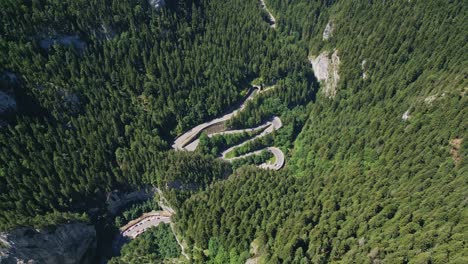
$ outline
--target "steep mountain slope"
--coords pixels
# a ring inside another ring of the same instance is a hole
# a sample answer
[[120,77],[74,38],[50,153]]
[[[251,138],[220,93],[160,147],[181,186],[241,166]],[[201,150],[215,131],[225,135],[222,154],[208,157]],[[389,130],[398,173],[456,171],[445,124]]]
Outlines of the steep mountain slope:
[[[295,143],[291,158],[288,162],[289,171],[276,176],[253,170],[239,171],[226,182],[217,183],[209,190],[188,200],[180,217],[180,228],[195,247],[209,248],[209,241],[220,241],[223,249],[208,255],[209,260],[218,263],[216,259],[230,259],[229,251],[246,252],[254,238],[261,246],[265,263],[321,263],[328,262],[351,263],[463,263],[468,261],[466,248],[467,212],[466,196],[468,171],[466,161],[468,115],[466,98],[468,59],[466,36],[467,6],[461,1],[339,1],[322,5],[311,1],[297,1],[287,4],[282,1],[271,0],[271,6],[279,16],[277,29],[309,47],[309,55],[316,56],[324,51],[337,51],[341,61],[336,96],[331,98],[325,94],[319,96],[313,104],[306,124]],[[330,37],[323,39],[322,33],[329,21],[333,21],[334,29]],[[206,261],[206,256],[195,252],[200,261]]]
[[[156,9],[146,0],[128,2],[112,1],[62,1],[48,0],[35,2],[27,1],[5,1],[1,2],[0,50],[0,75],[16,74],[18,82],[1,82],[1,90],[13,94],[16,101],[16,112],[8,111],[8,125],[0,127],[0,229],[9,229],[16,226],[59,222],[56,212],[86,212],[91,208],[104,206],[106,193],[117,188],[124,189],[136,188],[146,182],[155,182],[154,175],[155,168],[169,146],[168,141],[192,125],[223,112],[225,107],[241,99],[239,92],[245,89],[244,83],[272,62],[261,54],[279,52],[275,47],[265,45],[263,39],[271,35],[260,16],[252,19],[260,8],[254,2],[217,9],[207,2],[194,4],[190,1],[168,2],[166,8]],[[84,43],[79,49],[72,42],[60,41],[65,36],[74,36]],[[45,39],[53,43],[45,49],[40,45]],[[245,16],[227,15],[229,10]],[[285,72],[288,67],[276,66]],[[250,35],[240,34],[249,31]]]
[[[105,206],[106,194],[116,189],[127,191],[149,184],[159,187],[177,212],[173,220],[193,263],[245,263],[250,256],[264,263],[467,263],[467,145],[468,111],[466,95],[468,84],[467,6],[465,1],[382,1],[238,0],[120,1],[116,0],[34,1],[21,0],[0,2],[0,92],[9,104],[0,119],[0,230],[9,230],[24,226],[39,228],[77,221],[96,223],[98,251],[104,237],[113,235],[103,228],[110,217]],[[232,167],[213,156],[213,149],[192,153],[170,151],[170,141],[195,125],[221,115],[239,100],[251,84],[270,88],[247,104],[244,110],[226,124],[232,128],[254,127],[277,115],[284,125],[257,143],[278,146],[286,155],[286,167],[278,173],[243,166],[231,175]],[[274,15],[274,28],[264,7]],[[256,249],[253,257],[248,253],[251,246]]]
[[[96,227],[98,252],[113,235],[113,216],[107,210],[106,199],[113,190],[131,191],[150,184],[160,187],[166,194],[167,199],[176,207],[192,194],[227,176],[231,169],[228,164],[214,160],[210,155],[169,152],[172,140],[193,125],[219,115],[238,102],[255,78],[266,84],[278,82],[275,100],[270,100],[276,107],[269,110],[292,109],[309,101],[317,93],[311,70],[304,58],[307,54],[292,41],[276,38],[276,33],[261,17],[262,8],[257,1],[165,1],[165,7],[159,6],[164,1],[67,1],[46,0],[42,1],[1,1],[0,9],[0,91],[8,96],[8,105],[1,114],[0,135],[0,230],[9,231],[25,226],[41,230],[76,221],[93,223]],[[270,110],[251,120],[254,124],[271,115]]]

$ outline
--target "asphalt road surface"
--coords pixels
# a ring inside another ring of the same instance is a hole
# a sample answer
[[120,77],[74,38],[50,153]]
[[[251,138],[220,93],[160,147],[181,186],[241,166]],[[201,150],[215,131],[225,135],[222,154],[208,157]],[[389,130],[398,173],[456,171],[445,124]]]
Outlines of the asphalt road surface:
[[[261,133],[252,138],[230,148],[222,152],[221,158],[227,161],[231,161],[253,155],[261,153],[261,151],[266,150],[272,153],[275,157],[275,161],[273,164],[265,163],[259,165],[260,168],[267,169],[278,170],[283,167],[285,161],[284,154],[279,148],[271,147],[248,153],[239,157],[231,158],[226,157],[227,153],[252,141],[262,137],[275,131],[282,127],[282,122],[280,118],[275,116],[269,121],[257,127],[237,130],[231,130],[208,134],[209,137],[216,135],[242,133],[263,130]],[[177,151],[185,150],[186,151],[195,151],[199,143],[199,139],[198,138],[203,131],[209,127],[229,120],[245,108],[246,103],[254,97],[257,93],[261,93],[274,88],[274,86],[260,92],[260,87],[254,85],[254,89],[239,107],[231,112],[223,116],[201,124],[193,128],[177,138],[172,146]]]
[[266,123],[268,127],[261,133],[258,135],[240,144],[234,146],[222,152],[222,158],[225,159],[227,154],[236,148],[240,147],[252,141],[262,137],[273,132],[278,129],[282,127],[282,123],[280,118],[276,117],[275,117],[272,119],[273,120]]
[[145,218],[133,225],[129,228],[125,230],[122,234],[125,237],[129,237],[132,239],[136,238],[138,236],[144,232],[151,227],[159,225],[160,223],[164,223],[169,224],[171,221],[170,216],[150,216],[146,218]]
[[257,166],[263,169],[278,170],[282,168],[284,166],[285,162],[285,158],[283,152],[279,149],[275,147],[267,147],[269,148],[259,150],[252,152],[239,156],[233,158],[227,159],[226,160],[231,162],[232,161],[248,157],[248,156],[257,155],[266,150],[272,153],[275,157],[275,162],[271,164],[272,163],[264,163]]
[[244,109],[247,102],[253,98],[257,91],[255,88],[244,101],[240,106],[240,107],[233,111],[221,117],[201,124],[193,128],[177,138],[172,146],[175,150],[183,150],[185,146],[191,142],[195,137],[198,137],[201,132],[208,127],[215,124],[227,121],[233,117],[238,112]]

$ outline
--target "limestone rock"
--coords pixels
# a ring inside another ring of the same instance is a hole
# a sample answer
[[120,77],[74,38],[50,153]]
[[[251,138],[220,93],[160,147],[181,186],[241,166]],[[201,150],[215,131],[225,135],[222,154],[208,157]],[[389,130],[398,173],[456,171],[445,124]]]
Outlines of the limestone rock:
[[362,73],[362,77],[364,80],[368,78],[367,65],[367,60],[363,60],[361,64]]
[[410,110],[408,110],[404,112],[402,116],[402,120],[406,121],[410,119],[411,118],[410,114]]
[[326,96],[330,98],[335,97],[337,90],[337,86],[340,79],[339,73],[340,59],[338,55],[338,51],[336,49],[330,58],[329,52],[322,52],[319,56],[315,57],[310,57],[309,59],[312,65],[314,73],[318,81],[323,82],[323,92]]
[[329,21],[326,26],[323,33],[323,40],[327,40],[331,37],[332,37],[333,32],[334,30],[334,26],[332,21]]

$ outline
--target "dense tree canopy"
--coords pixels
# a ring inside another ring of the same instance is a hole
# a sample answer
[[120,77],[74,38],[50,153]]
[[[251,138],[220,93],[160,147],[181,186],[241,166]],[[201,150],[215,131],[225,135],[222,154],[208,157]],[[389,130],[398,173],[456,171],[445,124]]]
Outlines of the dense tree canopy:
[[[276,28],[271,28],[265,20],[266,14],[257,0],[190,0],[167,1],[167,6],[157,10],[147,0],[115,1],[8,0],[0,2],[0,91],[16,98],[17,106],[13,112],[0,113],[0,230],[25,225],[52,225],[75,219],[87,221],[90,208],[104,207],[106,193],[115,189],[126,191],[150,184],[162,189],[177,212],[174,218],[176,231],[182,238],[194,263],[246,263],[252,241],[257,248],[255,256],[265,263],[468,263],[466,213],[468,103],[466,97],[468,58],[466,32],[468,6],[461,0],[396,1],[266,0],[269,9],[276,18]],[[266,154],[231,165],[215,159],[221,150],[250,136],[202,138],[199,151],[194,153],[175,152],[169,149],[175,137],[201,122],[222,114],[242,98],[252,83],[273,88],[250,101],[243,111],[228,123],[230,128],[255,127],[275,115],[281,117],[284,126],[273,134],[238,150],[237,155],[267,145],[276,145],[287,154],[287,167],[279,172],[265,171],[243,163],[258,163],[271,157]],[[148,262],[179,255],[167,227],[159,227],[131,243],[115,263],[132,263],[135,252],[148,252]],[[333,98],[323,96],[307,57],[335,50],[340,59],[337,93]],[[327,23],[333,28],[330,38],[325,40],[322,35]],[[16,78],[5,81],[12,73]]]
[[[292,63],[284,59],[295,51],[283,51],[275,38],[276,32],[269,30],[259,14],[260,9],[255,2],[233,1],[224,4],[208,1],[180,1],[171,3],[165,8],[156,10],[145,1],[78,1],[68,2],[47,0],[43,1],[3,1],[1,11],[0,46],[3,51],[0,57],[0,73],[14,73],[18,82],[2,84],[2,90],[13,91],[18,106],[15,115],[8,117],[9,125],[1,127],[0,140],[0,185],[1,195],[0,226],[10,228],[18,224],[28,224],[28,217],[69,211],[82,213],[92,206],[102,205],[105,200],[105,192],[118,188],[123,189],[135,188],[144,182],[163,183],[156,172],[174,136],[186,130],[191,126],[225,111],[226,107],[241,99],[240,92],[248,88],[248,82],[257,75],[270,82],[288,76],[290,70],[306,66],[306,62]],[[78,38],[70,42],[63,40],[71,36]],[[54,45],[44,46],[47,41]],[[300,89],[308,89],[307,84]]]
[[111,264],[124,264],[153,263],[163,263],[163,259],[173,259],[179,257],[181,253],[180,248],[172,233],[170,226],[167,224],[162,224],[156,227],[153,227],[129,243],[123,246],[121,252],[121,256],[113,258],[108,262]]
[[[309,106],[309,117],[293,148],[287,170],[277,175],[254,169],[239,170],[226,181],[217,183],[205,192],[192,196],[183,206],[177,220],[179,229],[194,248],[209,248],[210,239],[217,239],[227,251],[247,252],[252,241],[259,241],[262,250],[261,259],[266,263],[368,263],[380,261],[391,263],[461,263],[468,261],[466,246],[466,205],[465,200],[467,184],[466,149],[467,121],[466,76],[467,54],[465,5],[460,1],[447,2],[443,1],[372,1],[298,1],[290,2],[270,0],[272,12],[279,17],[278,30],[309,48],[309,55],[318,55],[321,51],[337,49],[342,62],[340,69],[341,79],[336,97],[331,99],[319,95],[317,100]],[[266,101],[233,121],[240,123],[259,122],[263,105],[263,113],[277,111]],[[333,36],[327,41],[322,40],[322,33],[329,20],[334,22]],[[193,254],[196,261],[203,262],[212,255],[201,254],[195,250]],[[410,118],[403,121],[402,116],[408,110]],[[461,142],[460,148],[454,147],[455,142]],[[361,67],[366,59],[366,68]],[[362,77],[365,69],[367,77]]]

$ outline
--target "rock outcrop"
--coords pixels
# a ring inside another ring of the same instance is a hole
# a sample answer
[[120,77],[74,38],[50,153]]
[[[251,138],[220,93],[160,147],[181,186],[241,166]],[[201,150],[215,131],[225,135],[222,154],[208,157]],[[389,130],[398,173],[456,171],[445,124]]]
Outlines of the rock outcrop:
[[[444,92],[441,94],[437,94],[431,95],[425,98],[424,101],[426,104],[431,105],[432,105],[433,102],[437,100],[446,96],[446,93]],[[463,94],[462,95],[463,97]]]
[[362,74],[362,79],[364,79],[364,80],[368,78],[367,67],[367,60],[363,60],[361,64]]
[[56,45],[68,46],[72,46],[78,50],[79,52],[83,52],[86,47],[86,43],[77,35],[61,35],[59,36],[53,36],[47,37],[39,41],[39,46],[44,49],[48,51],[49,51],[52,46],[58,44]]
[[156,9],[159,9],[163,7],[164,5],[165,7],[166,2],[165,4],[165,0],[150,0],[150,4]]
[[16,109],[16,102],[15,98],[11,94],[1,91],[0,92],[0,114],[8,111]]
[[107,195],[107,202],[106,200],[108,211],[113,214],[117,214],[121,209],[123,207],[132,202],[138,201],[142,201],[147,200],[154,197],[156,190],[152,188],[145,188],[140,190],[128,193],[122,193],[116,190],[112,192]]
[[402,120],[405,121],[409,120],[411,118],[410,114],[410,110],[408,110],[404,112],[402,116]]
[[323,92],[326,96],[330,98],[335,97],[337,90],[337,86],[340,79],[339,73],[340,59],[338,55],[338,51],[336,49],[331,56],[329,52],[322,52],[319,56],[315,57],[310,57],[309,59],[312,65],[314,73],[316,77],[319,81],[323,82]]
[[0,233],[0,264],[7,264],[32,263],[37,264],[41,263],[54,264],[80,264],[91,263],[95,253],[97,240],[96,239],[96,232],[94,227],[83,223],[74,223],[61,225],[52,230],[44,230],[40,231],[29,228],[20,228],[7,233]]
[[326,26],[323,33],[323,40],[328,40],[331,36],[332,38],[332,36],[334,29],[334,25],[332,21],[329,21]]
[[460,164],[460,163],[462,159],[462,154],[460,153],[461,147],[463,140],[462,138],[455,138],[451,140],[450,141],[451,148],[450,152],[454,161],[456,165]]

